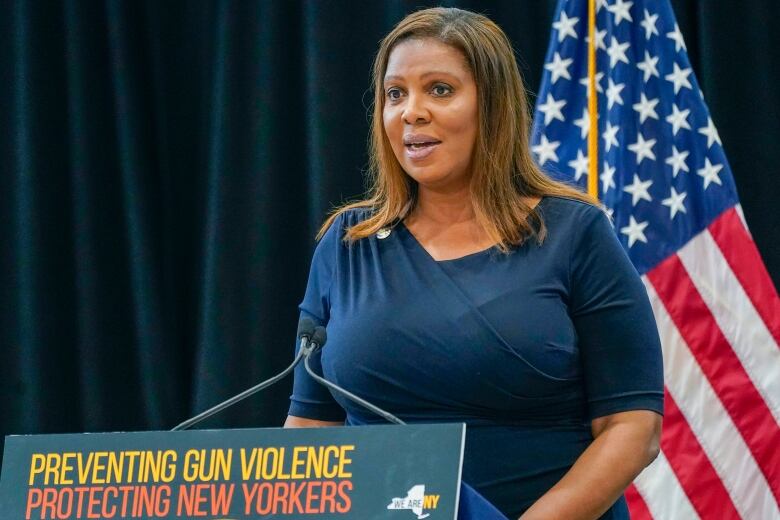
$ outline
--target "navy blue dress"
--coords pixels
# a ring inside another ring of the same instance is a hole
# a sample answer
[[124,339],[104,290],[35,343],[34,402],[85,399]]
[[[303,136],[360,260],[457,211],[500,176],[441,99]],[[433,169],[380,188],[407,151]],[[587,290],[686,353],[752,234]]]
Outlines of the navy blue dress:
[[[365,210],[350,210],[336,219],[315,250],[301,315],[327,326],[328,343],[314,364],[327,378],[409,422],[466,422],[467,426],[463,479],[510,518],[516,518],[560,479],[591,442],[590,419],[636,408],[663,412],[662,360],[659,338],[645,288],[618,241],[605,213],[593,206],[564,198],[544,197],[537,207],[547,227],[547,236],[541,246],[533,239],[505,254],[493,248],[452,260],[435,261],[400,222],[385,238],[372,237],[349,244],[342,241],[344,230],[366,216]],[[350,425],[383,422],[378,418],[318,385],[299,367],[296,373],[289,415],[313,419],[344,421]],[[603,518],[629,518],[622,497]]]

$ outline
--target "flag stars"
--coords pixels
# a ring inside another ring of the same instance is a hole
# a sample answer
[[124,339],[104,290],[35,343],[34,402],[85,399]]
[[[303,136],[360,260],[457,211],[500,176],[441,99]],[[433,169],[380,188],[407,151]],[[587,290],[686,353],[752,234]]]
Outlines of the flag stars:
[[658,120],[659,117],[654,107],[660,102],[658,98],[648,100],[644,92],[642,92],[640,102],[633,105],[633,109],[639,113],[640,124],[644,123],[648,117]]
[[666,34],[667,37],[675,42],[675,51],[678,52],[682,49],[687,51],[687,49],[683,39],[683,36],[679,28],[679,26],[676,22],[675,26],[675,30],[670,32]]
[[624,103],[621,95],[621,91],[625,88],[625,83],[615,84],[610,77],[608,80],[608,87],[606,91],[607,101],[607,106],[610,110],[615,103],[621,105],[625,104]]
[[715,141],[717,144],[722,146],[722,143],[711,117],[708,117],[708,125],[697,130],[699,133],[707,137],[707,144],[708,150]]
[[686,160],[689,154],[689,151],[679,151],[673,144],[672,155],[665,160],[666,165],[667,164],[673,167],[673,176],[675,179],[680,171],[689,172],[689,168],[686,162]]
[[629,225],[620,229],[620,232],[628,237],[628,243],[629,249],[638,241],[645,243],[647,243],[647,239],[644,233],[645,228],[648,226],[648,222],[637,222],[632,214],[629,217]]
[[544,165],[549,160],[556,162],[560,161],[555,150],[561,145],[560,141],[555,141],[551,142],[542,134],[540,143],[532,147],[532,151],[537,154],[540,165]]
[[582,150],[577,150],[577,158],[573,160],[568,162],[568,164],[575,172],[575,182],[579,181],[582,176],[588,173],[589,163],[588,157],[583,154]]
[[610,67],[613,68],[619,62],[629,63],[626,52],[630,44],[629,42],[621,43],[613,36],[609,47],[606,51],[610,59]]
[[605,160],[604,164],[604,168],[602,172],[599,176],[599,178],[602,182],[602,193],[606,194],[610,188],[615,189],[616,187],[614,180],[614,176],[617,168],[610,166]]
[[544,124],[549,125],[552,120],[555,119],[565,122],[565,119],[562,113],[562,109],[566,104],[566,100],[555,100],[552,94],[548,93],[546,102],[539,105],[538,110],[544,114]]
[[[595,48],[606,51],[606,46],[604,42],[607,32],[606,28],[602,30],[595,30]],[[586,44],[590,42],[590,37],[586,36],[585,40]]]
[[687,120],[690,113],[690,109],[688,109],[681,111],[676,104],[672,104],[672,114],[668,115],[665,120],[672,125],[673,136],[676,136],[677,132],[682,128],[689,130],[691,130],[691,127]]
[[629,11],[633,4],[633,1],[617,0],[611,5],[607,5],[607,10],[612,13],[615,17],[615,26],[618,26],[624,19],[632,23],[633,20]]
[[573,27],[578,23],[579,19],[580,18],[574,17],[569,18],[565,12],[561,11],[560,17],[558,21],[553,23],[553,28],[558,31],[558,43],[562,42],[568,36],[570,36],[577,40],[577,34]]
[[723,167],[722,163],[713,165],[708,158],[705,158],[705,164],[703,168],[697,170],[697,174],[703,178],[704,184],[704,189],[706,190],[710,184],[714,182],[719,185],[723,185],[719,177],[719,173]]
[[607,122],[603,137],[605,141],[605,151],[608,152],[610,151],[612,145],[619,148],[619,144],[616,137],[616,133],[619,131],[619,126],[614,126],[609,122]]
[[562,77],[568,80],[571,80],[571,76],[568,70],[568,68],[574,60],[570,58],[562,59],[559,53],[555,52],[553,60],[544,66],[545,69],[551,72],[551,81],[553,85]]
[[683,213],[687,213],[683,202],[687,195],[685,192],[677,193],[674,187],[671,187],[671,192],[670,197],[662,200],[662,205],[669,207],[670,211],[670,219],[674,220],[674,218],[678,212]]
[[645,51],[645,59],[641,62],[637,63],[637,67],[644,73],[643,79],[645,83],[653,76],[661,78],[658,71],[657,66],[659,60],[659,56],[652,57],[646,49]]
[[676,62],[673,65],[673,72],[665,76],[665,79],[673,83],[674,85],[674,93],[677,94],[681,88],[686,87],[684,88],[693,89],[688,77],[692,72],[692,68],[681,69]]
[[640,24],[645,30],[646,40],[648,40],[654,35],[659,35],[659,33],[656,25],[659,15],[657,14],[651,14],[646,8],[644,11],[644,19]]
[[[602,77],[603,79],[604,73],[599,71],[595,76],[595,80],[596,90],[599,93],[603,93],[603,89],[601,85]],[[590,77],[586,76],[579,81],[579,83],[586,87],[587,94],[590,95],[590,83],[589,78]]]
[[628,149],[636,154],[637,166],[646,158],[653,160],[657,160],[652,148],[656,143],[656,139],[645,140],[640,132],[637,136],[637,142],[629,145]]
[[[705,215],[698,211],[699,198],[706,197],[711,185],[717,185],[709,195],[721,198],[733,183],[722,150],[721,139],[700,94],[700,89],[686,55],[687,48],[679,26],[669,11],[658,8],[654,3],[635,0],[595,0],[596,9],[605,8],[599,19],[604,24],[588,35],[585,11],[574,11],[569,2],[559,2],[565,11],[554,15],[552,47],[544,65],[544,82],[537,103],[537,131],[532,149],[536,163],[546,170],[553,169],[580,186],[588,180],[597,182],[601,200],[609,200],[615,209],[612,224],[622,244],[640,264],[653,255],[655,239],[686,237]],[[591,85],[582,46],[574,56],[567,45],[591,44],[604,60]],[[584,99],[585,93],[605,111],[595,125]],[[599,140],[599,157],[589,153],[588,136]],[[693,203],[686,202],[690,191]],[[675,236],[661,237],[668,232]]]
[[590,127],[590,120],[587,108],[584,108],[582,118],[574,120],[574,125],[581,129],[581,138],[584,139],[588,135]]
[[634,173],[632,184],[628,185],[622,190],[632,195],[632,207],[636,205],[640,200],[653,201],[648,191],[649,187],[653,184],[652,180],[641,181],[638,175]]

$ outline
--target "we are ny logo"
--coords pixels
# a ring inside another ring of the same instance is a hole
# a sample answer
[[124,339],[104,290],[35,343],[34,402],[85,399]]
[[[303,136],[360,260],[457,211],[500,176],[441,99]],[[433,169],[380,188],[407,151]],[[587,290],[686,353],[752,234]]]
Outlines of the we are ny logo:
[[423,512],[426,510],[436,509],[441,495],[425,495],[425,485],[416,485],[409,489],[405,497],[394,497],[386,508],[389,510],[409,510],[416,515],[418,520],[426,518],[431,514]]

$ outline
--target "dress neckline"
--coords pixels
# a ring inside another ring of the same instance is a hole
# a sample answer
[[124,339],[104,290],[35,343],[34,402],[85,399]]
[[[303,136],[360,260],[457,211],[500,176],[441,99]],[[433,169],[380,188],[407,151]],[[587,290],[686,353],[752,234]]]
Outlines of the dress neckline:
[[[495,253],[500,252],[499,245],[495,244],[487,248],[458,257],[449,259],[438,260],[431,255],[429,251],[425,248],[408,228],[402,220],[398,222],[397,227],[401,233],[405,236],[412,246],[420,251],[432,261],[438,264],[453,264],[478,258]],[[542,196],[533,209],[539,208],[548,197]]]

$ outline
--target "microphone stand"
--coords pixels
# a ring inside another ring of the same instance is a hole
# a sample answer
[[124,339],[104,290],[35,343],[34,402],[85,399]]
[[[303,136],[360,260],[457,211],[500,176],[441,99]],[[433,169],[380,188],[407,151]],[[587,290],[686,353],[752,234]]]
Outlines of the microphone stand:
[[301,347],[293,362],[288,367],[278,374],[264,381],[197,415],[183,422],[171,429],[171,431],[176,431],[185,430],[216,414],[238,402],[276,383],[285,377],[307,356],[311,348],[308,336],[301,337]]
[[392,423],[400,425],[407,424],[397,417],[318,375],[311,368],[309,364],[309,357],[326,343],[326,335],[325,328],[320,326],[315,327],[311,320],[303,319],[299,325],[300,347],[293,362],[280,373],[226,400],[175,426],[171,431],[179,431],[188,429],[206,419],[272,385],[281,380],[294,370],[297,365],[303,360],[306,371],[314,380],[351,401]]
[[305,352],[304,357],[304,365],[307,372],[315,381],[340,394],[353,402],[392,423],[400,425],[406,425],[406,423],[397,417],[390,413],[348,391],[318,375],[312,370],[309,364],[310,355],[320,347],[316,343],[312,343],[313,347]]

